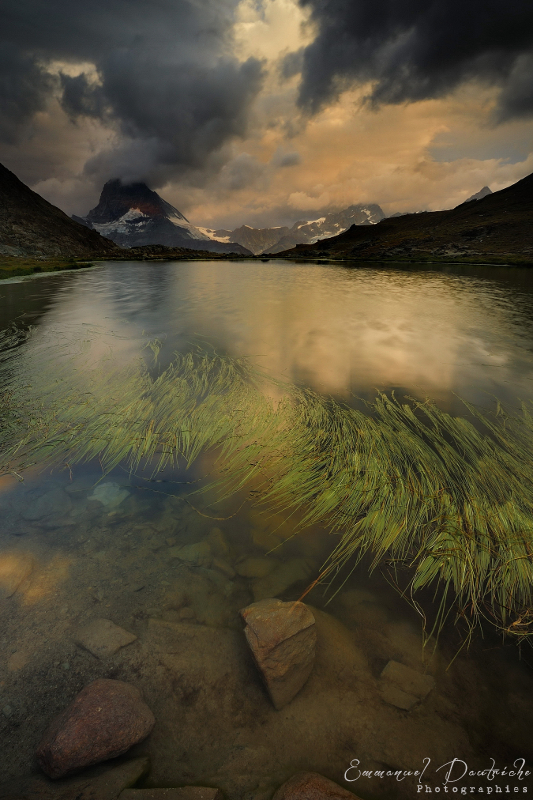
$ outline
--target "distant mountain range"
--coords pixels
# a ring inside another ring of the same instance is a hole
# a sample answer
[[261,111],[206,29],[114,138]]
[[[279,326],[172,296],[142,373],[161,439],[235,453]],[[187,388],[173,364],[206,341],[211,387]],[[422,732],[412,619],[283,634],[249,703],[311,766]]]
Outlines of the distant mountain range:
[[217,230],[205,228],[199,229],[220,242],[237,242],[247,248],[255,254],[275,254],[293,247],[301,243],[314,243],[321,239],[335,235],[349,228],[352,224],[361,225],[370,225],[375,224],[384,218],[384,213],[378,204],[357,204],[337,212],[330,212],[315,220],[296,222],[290,227],[254,228],[244,225],[231,231],[222,229]]
[[251,254],[250,250],[237,243],[233,243],[230,239],[224,242],[216,241],[188,221],[183,214],[153,191],[143,182],[124,184],[118,179],[113,179],[104,184],[98,205],[84,217],[73,216],[74,220],[96,231],[122,247],[131,248],[152,245],[162,245],[173,248],[180,247],[223,253]]
[[518,257],[527,262],[533,261],[533,174],[504,189],[493,193],[486,187],[454,209],[435,212],[424,212],[386,218],[372,226],[353,226],[338,236],[322,240],[314,244],[302,244],[280,254],[285,258],[312,258],[316,257],[353,258],[360,260],[452,260],[461,259],[482,261],[486,258],[502,260]]
[[0,164],[0,254],[5,256],[34,257],[70,257],[89,258],[99,256],[112,256],[121,250],[111,241],[101,236],[96,232],[74,222],[58,208],[49,203],[19,180],[12,172]]
[[[126,259],[131,258],[179,258],[204,257],[223,258],[227,255],[278,254],[285,258],[311,258],[322,257],[364,260],[495,260],[516,259],[520,262],[533,263],[533,174],[495,194],[487,186],[451,211],[422,212],[386,218],[378,205],[353,205],[342,211],[328,213],[318,219],[298,222],[291,226],[256,229],[245,225],[231,231],[195,227],[176,209],[142,183],[124,185],[118,180],[109,181],[104,187],[99,204],[84,218],[70,218],[23,184],[13,173],[0,164],[0,255],[44,258],[57,257]],[[328,236],[338,230],[340,235]]]

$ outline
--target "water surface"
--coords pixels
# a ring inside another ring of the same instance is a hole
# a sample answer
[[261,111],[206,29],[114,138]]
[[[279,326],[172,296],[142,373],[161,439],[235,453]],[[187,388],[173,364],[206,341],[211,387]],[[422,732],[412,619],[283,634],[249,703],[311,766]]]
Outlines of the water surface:
[[490,404],[492,395],[511,403],[533,397],[533,278],[528,270],[489,268],[464,268],[459,271],[350,267],[297,264],[273,260],[269,262],[109,263],[82,273],[49,276],[0,286],[0,327],[12,321],[35,322],[39,328],[74,337],[88,327],[114,335],[113,350],[132,354],[152,336],[164,339],[163,358],[170,358],[174,350],[188,350],[193,343],[213,346],[218,352],[249,357],[271,374],[347,400],[354,394],[372,397],[376,390],[394,389],[423,398],[428,396],[449,408],[456,394],[472,402]]

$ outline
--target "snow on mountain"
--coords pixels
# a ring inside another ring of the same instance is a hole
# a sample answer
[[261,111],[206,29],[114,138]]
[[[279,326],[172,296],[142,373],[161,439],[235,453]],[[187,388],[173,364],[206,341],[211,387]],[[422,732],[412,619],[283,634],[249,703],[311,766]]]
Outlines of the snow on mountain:
[[253,228],[248,225],[244,225],[231,231],[202,229],[213,237],[218,237],[219,241],[234,241],[241,244],[256,254],[268,253],[273,254],[290,248],[301,243],[314,243],[320,239],[327,238],[334,236],[346,230],[353,224],[362,225],[375,224],[385,217],[379,206],[375,204],[363,205],[351,205],[340,212],[330,212],[316,219],[310,220],[299,220],[290,227],[279,226],[268,228]]
[[85,218],[74,218],[107,238],[124,247],[134,247],[159,244],[171,247],[181,247],[219,252],[250,254],[243,246],[228,240],[222,241],[213,239],[207,232],[191,224],[181,212],[163,199],[143,183],[124,184],[118,179],[112,179],[104,185],[98,205],[89,212]]
[[198,226],[198,230],[207,236],[209,239],[223,243],[227,243],[231,241],[231,232],[229,231],[216,230]]

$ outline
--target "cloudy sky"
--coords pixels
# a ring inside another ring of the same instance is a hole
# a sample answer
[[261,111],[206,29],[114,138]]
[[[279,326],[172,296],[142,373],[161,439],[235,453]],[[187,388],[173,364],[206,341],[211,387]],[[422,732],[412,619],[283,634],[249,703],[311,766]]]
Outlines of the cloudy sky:
[[96,204],[103,183],[110,178],[145,181],[181,210],[195,224],[216,227],[285,224],[355,203],[378,202],[386,212],[453,207],[486,184],[496,191],[533,172],[533,2],[527,0],[326,0],[22,0],[2,0],[0,43],[0,161],[41,194],[68,213],[84,214]]

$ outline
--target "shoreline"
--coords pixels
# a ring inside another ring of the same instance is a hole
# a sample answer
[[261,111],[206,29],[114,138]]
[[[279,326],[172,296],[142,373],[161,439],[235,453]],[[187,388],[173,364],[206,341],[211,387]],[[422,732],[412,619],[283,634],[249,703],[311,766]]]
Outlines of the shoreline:
[[315,256],[306,256],[299,254],[290,255],[286,254],[259,255],[221,254],[216,253],[200,254],[191,250],[191,255],[179,254],[172,255],[152,254],[142,255],[138,254],[79,259],[71,257],[45,259],[10,256],[0,257],[0,282],[14,278],[30,277],[58,272],[67,272],[90,268],[109,261],[163,262],[174,261],[211,261],[215,260],[230,261],[252,261],[267,262],[273,260],[282,260],[294,262],[312,262],[324,264],[336,264],[345,266],[361,264],[380,266],[398,265],[443,266],[454,266],[526,268],[533,267],[533,261],[518,257],[502,260],[460,260],[440,259],[358,258]]

